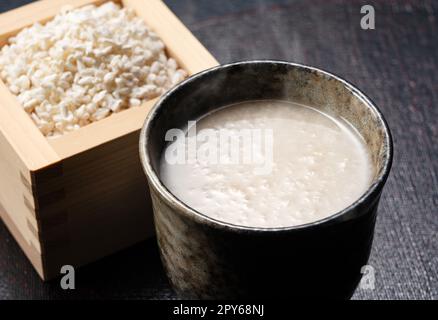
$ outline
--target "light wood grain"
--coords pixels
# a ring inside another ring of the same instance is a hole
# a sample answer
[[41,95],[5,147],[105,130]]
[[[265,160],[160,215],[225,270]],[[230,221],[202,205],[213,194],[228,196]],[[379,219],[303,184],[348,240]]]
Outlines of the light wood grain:
[[41,278],[44,279],[44,275],[42,257],[39,251],[35,249],[32,243],[30,243],[23,237],[22,229],[15,224],[11,216],[7,212],[5,208],[0,204],[0,217],[16,240],[17,242],[28,258]]
[[22,234],[22,238],[29,245],[35,246],[39,252],[41,252],[39,240],[28,228],[28,219],[35,227],[36,221],[33,217],[32,208],[27,207],[24,201],[25,197],[29,202],[31,207],[35,206],[32,192],[21,182],[20,173],[24,173],[23,176],[28,176],[29,174],[25,165],[2,134],[0,134],[0,202],[6,211],[10,213],[9,219]]
[[149,237],[153,234],[152,214],[146,179],[142,171],[138,153],[138,132],[134,132],[82,153],[70,157],[62,162],[62,174],[49,180],[47,185],[51,190],[47,195],[57,194],[55,201],[47,201],[39,206],[37,213],[39,236],[41,243],[41,248],[45,261],[49,262],[45,271],[45,277],[52,278],[58,274],[60,266],[67,263],[78,266],[91,262]]
[[20,105],[16,97],[12,95],[3,82],[0,79],[0,132],[11,145],[19,157],[25,164],[29,170],[37,170],[60,160],[59,157],[33,122]]
[[[2,214],[9,228],[43,279],[51,279],[59,275],[60,266],[67,264],[78,266],[91,262],[145,239],[153,234],[152,213],[147,182],[141,167],[138,151],[139,132],[147,115],[157,99],[149,101],[139,107],[126,110],[55,139],[45,138],[4,84],[0,82],[0,202],[4,207]],[[162,39],[170,56],[176,59],[190,75],[218,64],[208,52],[160,0],[127,0],[122,3],[133,9]],[[88,4],[101,4],[104,0],[43,0],[0,15],[0,46],[23,28],[37,22],[44,23],[56,15],[63,6],[79,7]]]
[[[153,234],[152,212],[148,193],[147,182],[141,168],[138,152],[138,133],[134,132],[88,151],[71,157],[63,161],[63,176],[56,179],[58,186],[63,188],[63,198],[58,201],[40,209],[41,223],[40,228],[43,237],[42,251],[51,262],[51,268],[56,271],[58,265],[68,261],[74,265],[82,265],[92,261],[145,239]],[[52,277],[52,270],[47,273]]]

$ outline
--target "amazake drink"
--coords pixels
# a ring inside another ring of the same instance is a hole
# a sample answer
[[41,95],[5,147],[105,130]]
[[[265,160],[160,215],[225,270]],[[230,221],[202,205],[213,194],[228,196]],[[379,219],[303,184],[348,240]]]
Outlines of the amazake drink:
[[328,217],[349,206],[361,196],[370,185],[374,174],[370,156],[363,139],[353,127],[343,119],[330,116],[310,107],[289,102],[265,100],[245,102],[225,107],[187,124],[186,128],[170,132],[165,136],[169,142],[161,158],[160,177],[164,184],[173,195],[197,212],[223,222],[250,227],[288,227],[305,224]]

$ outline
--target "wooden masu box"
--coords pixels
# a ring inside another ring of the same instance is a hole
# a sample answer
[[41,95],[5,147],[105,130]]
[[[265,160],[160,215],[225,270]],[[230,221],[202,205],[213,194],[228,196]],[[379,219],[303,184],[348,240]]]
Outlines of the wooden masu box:
[[[81,266],[134,244],[153,235],[152,213],[146,179],[141,168],[138,152],[139,132],[148,113],[156,99],[137,107],[126,110],[55,139],[46,139],[20,105],[17,99],[0,79],[0,216],[43,280],[59,277],[62,265]],[[165,44],[168,55],[174,58],[190,75],[216,65],[217,61],[213,57],[167,7],[161,0],[122,0],[117,2],[134,9],[137,15],[145,21],[149,27],[159,35]],[[5,13],[0,15],[0,47],[6,44],[8,38],[36,22],[46,22],[51,19],[66,5],[78,7],[90,4],[103,4],[104,0],[42,0]]]

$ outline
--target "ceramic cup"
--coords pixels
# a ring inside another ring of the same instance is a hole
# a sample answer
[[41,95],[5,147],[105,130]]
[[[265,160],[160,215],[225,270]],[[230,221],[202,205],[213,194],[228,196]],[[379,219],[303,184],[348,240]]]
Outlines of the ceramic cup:
[[[318,297],[327,298],[350,298],[361,279],[361,270],[367,263],[372,243],[379,199],[391,167],[393,148],[389,129],[381,113],[371,100],[351,84],[333,74],[311,67],[287,62],[262,60],[241,62],[215,67],[195,75],[175,87],[158,101],[146,120],[140,139],[140,154],[151,192],[157,238],[163,264],[172,285],[181,298],[205,299]],[[257,228],[233,225],[213,219],[191,208],[175,197],[161,182],[159,172],[160,157],[166,145],[165,136],[167,130],[184,127],[188,121],[194,120],[218,108],[238,102],[263,99],[288,100],[312,106],[332,115],[342,116],[354,126],[364,138],[371,153],[375,172],[372,184],[363,195],[347,208],[325,219],[299,226],[276,228]]]

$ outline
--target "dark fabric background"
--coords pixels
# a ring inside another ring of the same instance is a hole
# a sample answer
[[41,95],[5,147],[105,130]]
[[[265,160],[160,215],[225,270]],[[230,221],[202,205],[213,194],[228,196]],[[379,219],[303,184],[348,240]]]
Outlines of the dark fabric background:
[[[376,288],[372,290],[357,289],[354,299],[438,299],[438,191],[438,75],[438,1],[431,1],[279,0],[254,1],[246,0],[166,0],[169,6],[220,62],[259,58],[283,59],[313,65],[335,73],[354,83],[375,101],[386,117],[392,130],[395,144],[395,155],[393,168],[381,201],[374,244],[369,264],[376,269]],[[151,240],[79,270],[76,275],[77,289],[72,292],[62,292],[57,281],[43,285],[4,225],[0,221],[0,299],[50,299],[89,298],[166,299],[175,297],[167,282],[160,263],[155,242]],[[376,30],[366,32],[360,28],[360,7],[365,4],[373,4],[376,11]],[[0,0],[0,11],[5,11],[26,3],[31,0]]]

